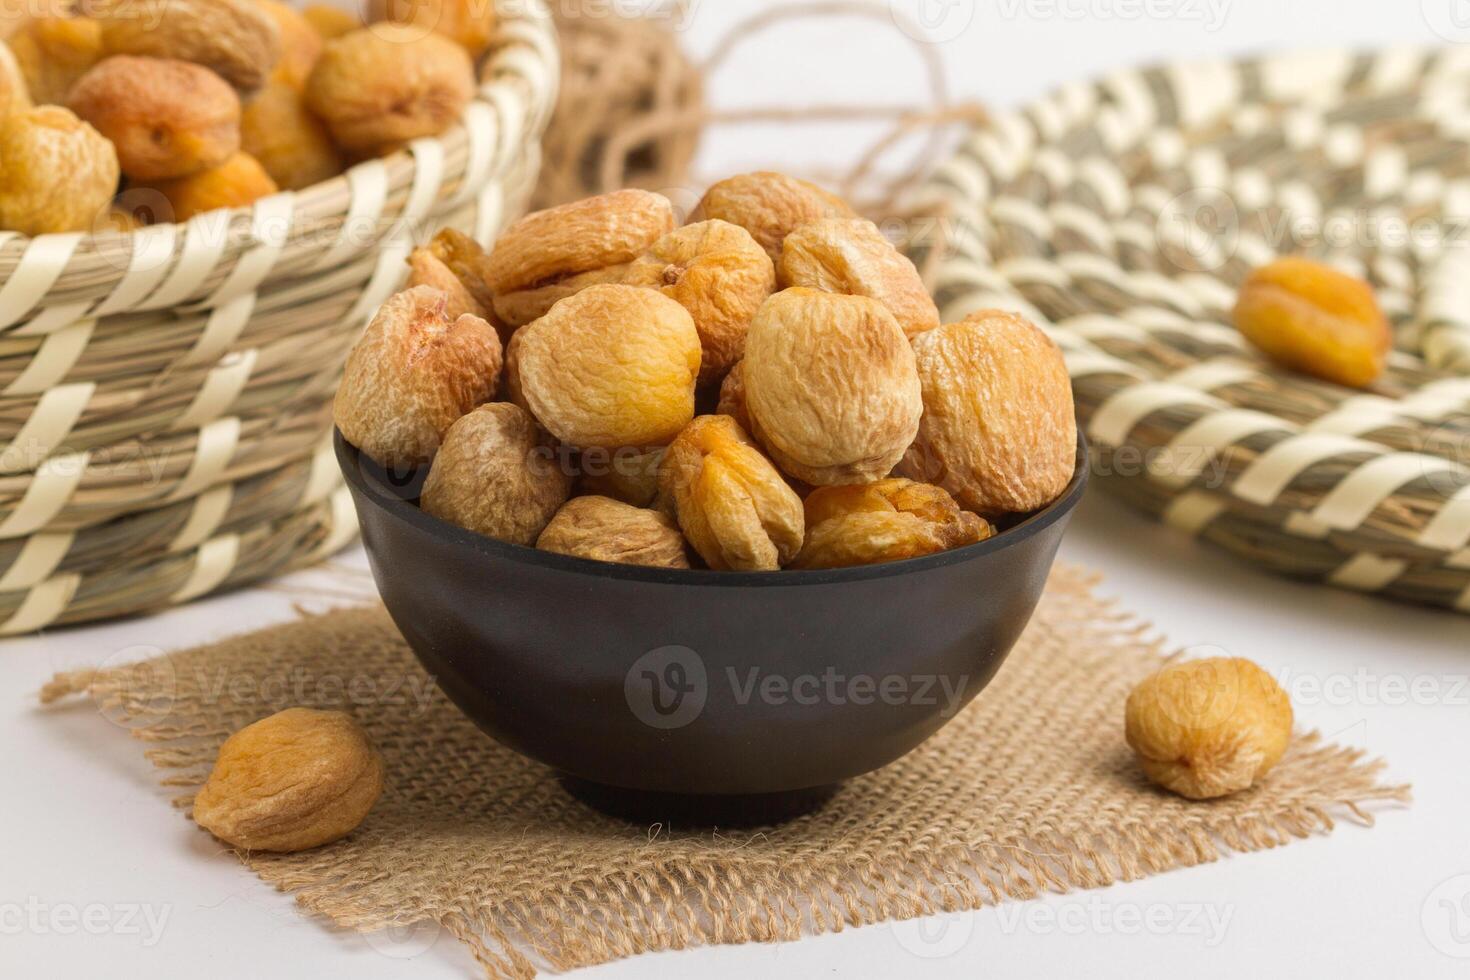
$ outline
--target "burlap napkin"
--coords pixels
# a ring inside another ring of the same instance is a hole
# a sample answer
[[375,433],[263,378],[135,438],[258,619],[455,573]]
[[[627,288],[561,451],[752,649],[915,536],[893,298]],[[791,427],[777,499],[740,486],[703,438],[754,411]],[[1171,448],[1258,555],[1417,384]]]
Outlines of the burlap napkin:
[[1138,622],[1094,595],[1095,582],[1075,569],[1059,569],[1033,624],[991,687],[940,734],[898,764],[849,784],[824,810],[784,826],[744,832],[635,827],[597,815],[565,794],[552,773],[487,739],[437,692],[380,607],[339,611],[126,668],[60,676],[42,693],[46,701],[88,691],[105,712],[153,745],[148,754],[178,788],[196,790],[229,732],[286,706],[340,707],[353,711],[382,749],[389,773],[386,793],[361,829],[343,842],[300,855],[239,854],[252,870],[339,926],[369,931],[426,923],[466,942],[491,976],[531,976],[538,967],[562,970],[652,951],[715,943],[791,940],[809,934],[1109,884],[1218,859],[1226,852],[1263,849],[1332,828],[1334,813],[1367,821],[1366,803],[1407,800],[1407,788],[1385,785],[1361,754],[1302,735],[1262,788],[1226,802],[1194,804],[1157,792],[1141,778],[1122,739],[1122,706],[1130,686],[1166,659],[1160,643]]

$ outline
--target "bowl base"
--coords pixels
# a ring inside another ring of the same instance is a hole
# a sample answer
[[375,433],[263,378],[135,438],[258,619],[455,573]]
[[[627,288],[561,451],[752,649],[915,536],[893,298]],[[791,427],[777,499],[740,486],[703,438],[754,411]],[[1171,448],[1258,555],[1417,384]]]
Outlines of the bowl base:
[[664,825],[733,828],[764,826],[788,821],[815,811],[827,803],[841,787],[837,784],[787,792],[745,795],[715,795],[681,794],[632,790],[609,786],[562,774],[560,781],[564,789],[580,801],[599,812],[632,823],[643,824],[660,823]]

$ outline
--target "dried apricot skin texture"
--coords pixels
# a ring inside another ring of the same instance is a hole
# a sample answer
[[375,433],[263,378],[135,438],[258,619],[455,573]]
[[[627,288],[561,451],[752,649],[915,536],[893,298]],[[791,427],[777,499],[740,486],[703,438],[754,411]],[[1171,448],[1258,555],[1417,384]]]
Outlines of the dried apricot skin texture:
[[33,235],[89,230],[107,210],[119,180],[117,156],[111,143],[64,107],[41,106],[13,115],[0,130],[0,228]]
[[0,126],[12,114],[29,108],[32,103],[25,76],[9,46],[0,40]]
[[797,569],[827,569],[878,564],[926,556],[978,543],[994,535],[993,527],[975,514],[962,510],[954,499],[941,488],[902,479],[889,479],[866,485],[818,488],[805,501],[807,532],[805,546],[790,567]]
[[690,217],[691,222],[719,219],[744,227],[766,252],[774,264],[781,261],[784,239],[799,227],[826,218],[850,218],[855,216],[850,206],[840,198],[809,182],[774,172],[757,172],[728,178],[711,186]]
[[281,54],[281,40],[274,20],[253,0],[86,0],[86,12],[101,23],[103,43],[108,54],[126,54],[186,60],[209,68],[242,92],[250,93],[263,86]]
[[526,405],[544,428],[562,442],[576,449],[651,449],[668,444],[693,417],[695,389],[701,355],[699,336],[686,309],[655,291],[626,286],[594,286],[558,303],[546,316],[518,330],[513,342],[513,396]]
[[716,219],[683,227],[663,237],[650,250],[628,267],[621,280],[626,284],[657,289],[689,311],[698,330],[703,348],[700,385],[717,384],[744,355],[745,338],[752,318],[775,289],[775,271],[767,255],[745,229]]
[[71,87],[99,61],[104,57],[101,25],[95,20],[85,17],[43,17],[26,23],[7,42],[24,77],[30,99],[37,105],[65,103]]
[[373,20],[407,24],[423,30],[432,30],[459,44],[472,55],[477,56],[487,50],[496,33],[497,19],[494,0],[372,0],[370,7]]
[[122,172],[132,180],[147,181],[184,177],[222,164],[241,148],[241,105],[237,92],[209,69],[180,60],[116,55],[103,60],[75,83],[68,98],[68,107],[114,143]]
[[160,194],[168,202],[173,222],[183,222],[208,211],[245,207],[264,197],[277,193],[278,187],[258,161],[244,152],[238,152],[216,167],[177,179],[153,182],[147,185]]
[[800,227],[786,237],[778,276],[783,289],[797,286],[850,295],[864,296],[879,301],[894,314],[909,338],[941,325],[938,309],[913,262],[899,252],[871,220],[838,218],[819,221]]
[[379,24],[351,32],[327,43],[307,83],[307,105],[325,123],[342,149],[368,155],[391,152],[411,140],[440,134],[456,122],[471,99],[475,86],[473,66],[465,50],[439,35],[398,24]]
[[324,125],[307,109],[303,97],[288,84],[273,80],[257,93],[243,109],[241,121],[241,147],[245,153],[256,159],[279,188],[287,190],[300,190],[332,178],[344,171],[345,164]]
[[1214,799],[1247,789],[1263,778],[1281,759],[1290,742],[1294,714],[1289,698],[1270,675],[1249,660],[1219,658],[1173,664],[1146,679],[1131,693],[1126,706],[1126,737],[1151,781],[1194,801]]
[[623,190],[529,214],[502,233],[484,267],[485,279],[497,298],[497,314],[516,327],[545,314],[555,303],[588,286],[619,281],[623,267],[641,256],[675,228],[673,204],[661,195],[642,190]]
[[382,793],[384,770],[381,758],[357,723],[345,713],[292,707],[239,730],[223,743],[210,778],[194,799],[193,820],[221,840],[243,850],[289,853],[310,849],[339,840],[359,827]]
[[579,489],[586,494],[604,496],[638,508],[646,508],[653,505],[658,495],[659,474],[666,449],[662,448],[648,452],[624,451],[583,453]]
[[924,414],[917,438],[899,468],[900,475],[946,488],[965,508],[986,516],[1030,513],[1055,501],[1070,483],[1076,467],[1077,432],[1072,391],[1064,360],[1053,342],[1029,321],[1010,313],[983,310],[962,321],[921,334],[913,341],[923,392]]
[[444,294],[447,301],[446,312],[449,319],[457,319],[461,316],[468,315],[489,321],[489,315],[462,282],[438,256],[429,247],[419,247],[412,252],[408,260],[410,272],[407,288],[427,286]]
[[345,35],[364,26],[363,19],[340,8],[326,4],[313,4],[305,7],[302,12],[303,17],[324,41],[331,40]]
[[1284,258],[1254,271],[1242,287],[1233,316],[1238,329],[1248,340],[1283,367],[1353,388],[1368,388],[1383,374],[1393,342],[1391,328],[1368,284],[1325,265],[1302,258]]
[[273,82],[286,84],[299,93],[304,91],[306,83],[323,49],[323,38],[300,11],[280,0],[252,0],[262,8],[275,23],[280,40],[280,54],[269,80]]
[[683,537],[669,519],[654,511],[634,507],[606,497],[586,496],[572,499],[562,507],[538,538],[536,548],[543,551],[609,563],[666,568],[686,569],[690,567]]
[[786,473],[815,486],[866,483],[887,476],[915,438],[923,407],[913,348],[889,310],[873,300],[797,288],[776,294],[764,305],[751,325],[741,371],[747,413],[754,435]]
[[501,402],[484,405],[459,419],[447,433],[422,491],[421,506],[426,513],[490,538],[531,547],[563,504],[568,500],[572,479],[560,466],[529,414],[515,405]]
[[689,542],[712,570],[776,571],[791,561],[803,546],[805,526],[801,500],[738,424],[726,415],[697,417],[668,448],[660,475],[660,506],[675,516]]
[[499,337],[487,322],[467,315],[451,321],[445,313],[446,297],[431,288],[419,287],[399,293],[386,302],[349,355],[334,403],[334,422],[346,440],[385,467],[410,467],[432,460],[448,430],[459,418],[495,396],[503,360]]

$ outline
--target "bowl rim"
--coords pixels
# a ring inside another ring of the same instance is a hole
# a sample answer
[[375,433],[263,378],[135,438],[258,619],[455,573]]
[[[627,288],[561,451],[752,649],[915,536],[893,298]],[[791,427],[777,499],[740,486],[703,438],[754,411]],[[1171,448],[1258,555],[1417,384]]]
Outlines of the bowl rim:
[[1021,522],[980,543],[932,555],[874,565],[822,570],[782,570],[778,572],[740,572],[697,569],[669,569],[610,563],[553,553],[493,539],[432,516],[370,475],[359,463],[362,453],[334,427],[333,443],[338,465],[358,501],[366,499],[392,519],[458,547],[468,548],[488,558],[512,561],[595,578],[680,586],[751,588],[831,586],[915,574],[985,558],[1026,541],[1069,516],[1081,501],[1089,480],[1089,452],[1085,434],[1079,429],[1076,467],[1068,486],[1057,499]]

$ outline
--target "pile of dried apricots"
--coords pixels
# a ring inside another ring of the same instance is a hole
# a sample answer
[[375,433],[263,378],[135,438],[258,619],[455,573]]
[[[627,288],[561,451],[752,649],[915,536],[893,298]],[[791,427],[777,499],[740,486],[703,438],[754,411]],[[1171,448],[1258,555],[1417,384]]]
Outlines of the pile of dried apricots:
[[349,357],[333,414],[343,437],[385,468],[430,467],[420,502],[425,512],[491,538],[595,560],[661,567],[764,571],[868,565],[933,554],[985,540],[998,522],[1042,509],[1064,492],[1077,465],[1077,433],[1071,389],[1061,353],[1038,327],[1013,314],[989,310],[945,326],[914,265],[875,226],[816,185],[772,172],[733,177],[713,186],[682,228],[668,199],[649,191],[625,190],[529,215],[508,229],[488,254],[452,230],[412,254],[409,287],[386,302]]
[[352,162],[394,151],[415,138],[438,135],[458,119],[476,87],[473,58],[488,49],[495,27],[495,4],[472,0],[371,0],[371,23],[325,5],[298,11],[279,0],[56,0],[46,16],[16,16],[0,21],[0,229],[32,234],[130,229],[156,221],[182,221],[213,209],[242,207],[282,189],[297,190],[334,177]]

